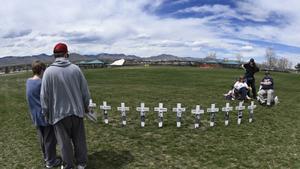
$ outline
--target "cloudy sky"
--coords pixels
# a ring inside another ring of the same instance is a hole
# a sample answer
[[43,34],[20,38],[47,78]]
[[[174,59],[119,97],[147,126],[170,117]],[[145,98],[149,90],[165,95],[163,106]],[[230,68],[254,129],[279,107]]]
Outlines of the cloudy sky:
[[235,59],[238,54],[243,55],[245,60],[253,57],[262,62],[264,58],[265,50],[271,46],[278,56],[286,57],[295,63],[300,61],[300,0],[294,0],[174,0],[49,0],[45,1],[37,0],[11,0],[3,3],[0,8],[0,57],[14,55],[12,56],[33,55],[42,53],[51,54],[54,45],[58,42],[65,42],[69,45],[70,51],[82,54],[115,53],[133,54],[145,57],[165,53],[181,56],[204,57],[209,53],[216,52],[218,58]]

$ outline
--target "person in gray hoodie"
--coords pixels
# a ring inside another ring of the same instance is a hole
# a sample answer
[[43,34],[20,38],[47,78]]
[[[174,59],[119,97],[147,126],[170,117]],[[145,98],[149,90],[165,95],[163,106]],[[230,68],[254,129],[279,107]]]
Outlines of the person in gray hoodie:
[[88,113],[90,95],[86,79],[85,78],[79,67],[71,63],[68,59],[69,55],[67,45],[63,43],[58,43],[54,48],[54,53],[55,61],[48,67],[44,73],[44,76],[42,80],[41,91],[41,105],[45,116],[49,124],[53,125],[57,139],[61,149],[63,164],[62,168],[70,169],[74,167],[74,155],[77,168],[85,168],[87,161],[87,149],[85,132],[83,119],[84,113]]

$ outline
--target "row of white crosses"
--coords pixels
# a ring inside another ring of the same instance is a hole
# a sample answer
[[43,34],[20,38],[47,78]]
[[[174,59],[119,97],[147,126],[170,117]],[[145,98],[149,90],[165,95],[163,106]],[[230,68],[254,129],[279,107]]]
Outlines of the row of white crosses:
[[[158,113],[158,126],[159,128],[163,127],[163,116],[166,111],[167,113],[167,108],[163,107],[163,103],[159,103],[158,107],[154,107],[154,111]],[[204,109],[201,109],[200,105],[196,105],[196,108],[191,110],[191,114],[195,114],[195,128],[199,128],[200,124],[201,117],[204,113]],[[177,107],[173,108],[173,112],[176,112],[176,123],[177,127],[181,127],[181,120],[182,114],[187,110],[181,106],[181,103],[177,103]],[[145,114],[150,111],[149,107],[145,107],[145,103],[141,103],[139,108],[137,106],[136,111],[140,112],[141,122],[141,127],[145,127]],[[216,113],[220,112],[218,107],[217,109],[215,104],[211,104],[211,108],[207,108],[207,112],[210,113],[210,125],[212,128],[215,124]],[[126,126],[126,112],[128,112],[130,108],[125,106],[125,103],[121,103],[121,107],[117,107],[117,110],[120,111],[121,115],[121,121],[123,126]],[[227,103],[226,102],[226,106],[221,109],[224,114],[225,125],[226,127],[229,123],[229,114],[234,108],[229,105],[231,104]],[[105,124],[108,124],[108,111],[111,110],[111,106],[108,106],[106,101],[104,101],[102,106],[101,104],[99,109],[103,111],[104,121]],[[243,110],[247,109],[243,106],[243,102],[239,102],[239,105],[235,107],[235,109],[238,113],[237,124],[240,125],[242,120]],[[256,107],[256,105],[254,105],[254,101],[252,101],[250,105],[247,107],[248,108],[249,112],[249,122],[250,124],[253,120],[253,112]],[[90,102],[90,108],[96,108],[96,104],[91,101]]]

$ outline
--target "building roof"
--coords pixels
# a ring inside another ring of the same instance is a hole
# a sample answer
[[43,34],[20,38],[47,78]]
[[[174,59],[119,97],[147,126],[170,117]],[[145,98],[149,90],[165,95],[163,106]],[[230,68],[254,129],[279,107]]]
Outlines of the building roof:
[[233,65],[240,65],[241,63],[237,61],[224,61],[220,64]]
[[77,64],[86,64],[88,62],[84,61],[81,61]]
[[101,61],[96,59],[97,60],[89,61],[81,61],[77,64],[81,65],[85,65],[98,64],[103,64],[105,63]]
[[103,64],[105,63],[97,59],[89,62],[86,63],[89,64]]
[[125,62],[125,59],[119,59],[121,60],[117,60],[110,64],[112,66],[123,66]]
[[219,62],[215,60],[208,60],[210,61],[205,61],[202,63],[213,64],[218,64]]

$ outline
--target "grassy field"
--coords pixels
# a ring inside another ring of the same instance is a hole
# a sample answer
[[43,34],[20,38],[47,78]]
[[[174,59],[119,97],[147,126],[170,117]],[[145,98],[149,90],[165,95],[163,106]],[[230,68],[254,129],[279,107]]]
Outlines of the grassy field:
[[[88,81],[93,100],[98,104],[105,100],[114,108],[109,114],[110,124],[106,127],[101,120],[96,124],[85,120],[87,136],[89,161],[89,168],[95,169],[106,168],[118,169],[125,168],[209,168],[300,168],[300,76],[296,74],[274,73],[276,91],[281,103],[275,107],[268,108],[259,105],[254,113],[255,123],[249,124],[246,120],[248,113],[244,113],[243,123],[238,127],[236,123],[236,111],[230,115],[230,126],[224,127],[223,112],[217,115],[217,122],[214,128],[209,128],[209,114],[203,116],[201,129],[193,129],[194,117],[189,111],[198,103],[206,109],[212,103],[216,103],[218,108],[224,106],[226,102],[221,94],[227,92],[236,77],[243,74],[243,70],[217,69],[211,69],[207,70],[189,67],[152,67],[146,68],[126,67],[122,68],[88,70],[84,71]],[[0,76],[0,145],[1,149],[0,158],[1,168],[42,168],[43,164],[35,130],[31,123],[25,98],[25,84],[26,78],[31,77],[30,72],[16,75]],[[120,124],[120,114],[115,109],[121,102],[125,102],[132,109],[128,114],[128,125],[123,129]],[[157,128],[157,114],[153,112],[153,107],[157,106],[160,101],[169,109],[165,115],[164,128]],[[147,114],[146,127],[140,128],[139,113],[134,110],[141,102],[145,102],[147,107],[151,107],[151,111]],[[176,114],[170,111],[179,101],[188,111],[183,114],[183,124],[181,128],[176,128]],[[264,73],[257,73],[257,85]],[[232,105],[238,105],[233,100]]]

